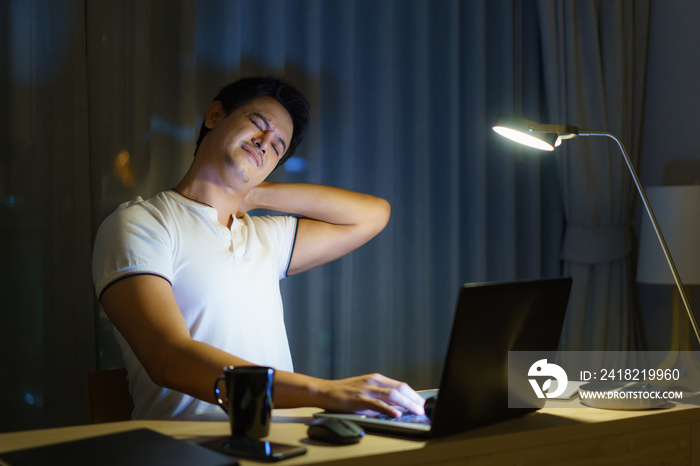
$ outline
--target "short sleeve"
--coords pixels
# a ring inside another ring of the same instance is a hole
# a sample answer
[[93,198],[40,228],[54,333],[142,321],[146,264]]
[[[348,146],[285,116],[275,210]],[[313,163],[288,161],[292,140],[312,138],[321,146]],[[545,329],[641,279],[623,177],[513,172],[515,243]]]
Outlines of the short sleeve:
[[93,280],[98,298],[113,283],[128,276],[142,274],[151,274],[160,276],[172,283],[173,267],[172,239],[168,231],[158,213],[142,202],[140,198],[130,203],[124,204],[104,220],[98,231],[95,242],[92,265]]

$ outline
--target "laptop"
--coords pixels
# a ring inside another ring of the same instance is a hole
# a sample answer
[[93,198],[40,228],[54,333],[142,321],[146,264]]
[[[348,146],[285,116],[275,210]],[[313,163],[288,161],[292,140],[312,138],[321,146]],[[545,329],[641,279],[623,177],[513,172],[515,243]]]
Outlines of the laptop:
[[556,352],[561,334],[572,282],[571,277],[510,282],[464,284],[460,290],[449,343],[443,367],[439,389],[419,392],[424,398],[435,397],[431,417],[406,414],[398,418],[390,418],[385,415],[343,414],[328,412],[317,413],[315,417],[330,417],[352,420],[368,431],[397,435],[435,438],[454,434],[527,414],[543,407],[545,400],[532,395],[525,403],[519,399],[518,408],[509,408],[508,351]]

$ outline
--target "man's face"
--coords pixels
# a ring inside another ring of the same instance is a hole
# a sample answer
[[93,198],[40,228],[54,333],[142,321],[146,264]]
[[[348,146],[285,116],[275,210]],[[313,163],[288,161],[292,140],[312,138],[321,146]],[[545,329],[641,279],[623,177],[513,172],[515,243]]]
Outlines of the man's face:
[[274,99],[269,97],[260,97],[235,109],[230,115],[226,116],[218,102],[212,103],[207,112],[205,123],[210,130],[202,144],[206,144],[206,152],[224,155],[213,159],[223,170],[222,176],[227,179],[233,175],[232,183],[241,182],[251,188],[263,181],[274,169],[286,151],[293,133],[293,123],[286,109]]

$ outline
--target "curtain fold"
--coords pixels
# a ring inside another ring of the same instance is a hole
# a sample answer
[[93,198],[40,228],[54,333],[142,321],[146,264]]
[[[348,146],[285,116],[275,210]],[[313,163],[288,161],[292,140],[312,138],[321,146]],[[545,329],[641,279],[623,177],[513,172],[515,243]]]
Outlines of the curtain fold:
[[[571,298],[560,349],[571,350],[626,350],[643,349],[639,312],[633,301],[634,278],[631,267],[633,209],[637,194],[619,148],[606,138],[582,137],[564,144],[558,160],[567,226],[563,248],[564,274],[574,278]],[[635,165],[639,159],[650,5],[648,1],[622,2],[588,2],[539,0],[537,4],[540,22],[547,117],[549,122],[574,125],[581,129],[611,131],[622,138]]]

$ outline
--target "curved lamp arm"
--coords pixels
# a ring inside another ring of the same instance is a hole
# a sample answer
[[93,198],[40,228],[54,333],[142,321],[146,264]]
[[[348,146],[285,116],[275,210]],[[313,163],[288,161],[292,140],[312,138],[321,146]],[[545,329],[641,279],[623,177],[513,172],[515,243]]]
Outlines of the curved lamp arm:
[[700,330],[697,323],[691,308],[690,303],[670,252],[657,220],[638,177],[635,169],[632,164],[631,160],[621,140],[613,133],[602,131],[588,131],[580,130],[578,136],[604,136],[612,139],[617,142],[632,177],[642,200],[666,259],[679,292],[687,314],[697,339],[700,343]]

